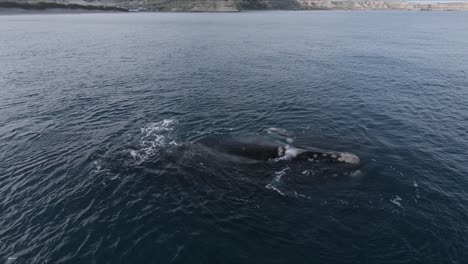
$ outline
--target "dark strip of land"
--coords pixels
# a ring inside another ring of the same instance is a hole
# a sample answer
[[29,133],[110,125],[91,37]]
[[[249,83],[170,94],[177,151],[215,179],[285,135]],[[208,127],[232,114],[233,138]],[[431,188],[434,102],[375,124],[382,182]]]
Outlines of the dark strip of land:
[[5,2],[4,2],[0,2],[0,8],[12,8],[28,10],[35,10],[58,9],[64,9],[79,10],[102,11],[109,11],[128,12],[128,10],[124,8],[117,7],[111,6],[86,5],[72,4],[63,4],[46,2],[30,3]]

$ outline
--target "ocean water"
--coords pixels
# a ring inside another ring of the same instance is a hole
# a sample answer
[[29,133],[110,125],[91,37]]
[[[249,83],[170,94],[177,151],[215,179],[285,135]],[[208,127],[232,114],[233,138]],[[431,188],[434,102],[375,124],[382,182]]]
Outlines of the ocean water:
[[[323,12],[258,12],[219,14],[152,13],[130,14],[25,15],[0,16],[0,263],[468,263],[468,12]],[[303,162],[273,161],[251,164],[228,160],[202,152],[195,141],[208,136],[256,135],[275,139],[271,127],[288,130],[288,143],[352,152],[360,156],[362,164],[357,171],[327,170]]]

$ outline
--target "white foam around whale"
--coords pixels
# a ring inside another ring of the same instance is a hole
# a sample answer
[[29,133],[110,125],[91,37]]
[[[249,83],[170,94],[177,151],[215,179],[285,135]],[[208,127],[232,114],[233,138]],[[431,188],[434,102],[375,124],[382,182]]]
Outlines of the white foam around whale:
[[172,145],[177,145],[176,141],[172,139],[172,132],[175,128],[178,122],[174,119],[165,119],[161,121],[148,124],[141,128],[141,136],[139,142],[139,148],[135,150],[130,150],[130,154],[134,160],[138,163],[144,162],[146,160],[150,157],[153,157],[159,155],[159,151],[163,148]]
[[272,181],[273,182],[271,182],[265,186],[268,189],[273,190],[280,194],[280,195],[285,196],[286,194],[279,189],[282,183],[281,178],[287,173],[285,172],[291,168],[287,167],[279,171],[275,172],[275,175]]

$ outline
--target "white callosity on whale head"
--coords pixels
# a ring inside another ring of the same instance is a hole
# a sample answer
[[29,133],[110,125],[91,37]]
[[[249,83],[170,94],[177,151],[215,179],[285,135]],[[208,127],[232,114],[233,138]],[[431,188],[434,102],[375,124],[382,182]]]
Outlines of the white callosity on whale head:
[[360,162],[360,158],[357,156],[351,153],[349,153],[343,152],[339,154],[338,161],[339,161],[351,164],[359,164]]

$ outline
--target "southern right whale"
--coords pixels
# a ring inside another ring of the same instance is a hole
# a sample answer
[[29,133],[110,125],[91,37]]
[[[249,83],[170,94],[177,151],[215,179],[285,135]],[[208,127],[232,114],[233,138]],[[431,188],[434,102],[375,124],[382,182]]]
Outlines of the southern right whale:
[[236,161],[255,162],[281,160],[293,160],[306,161],[318,163],[341,163],[357,165],[360,163],[360,158],[356,155],[351,153],[315,148],[303,148],[299,147],[266,137],[256,135],[236,136],[214,135],[216,136],[207,136],[195,142],[214,154]]

